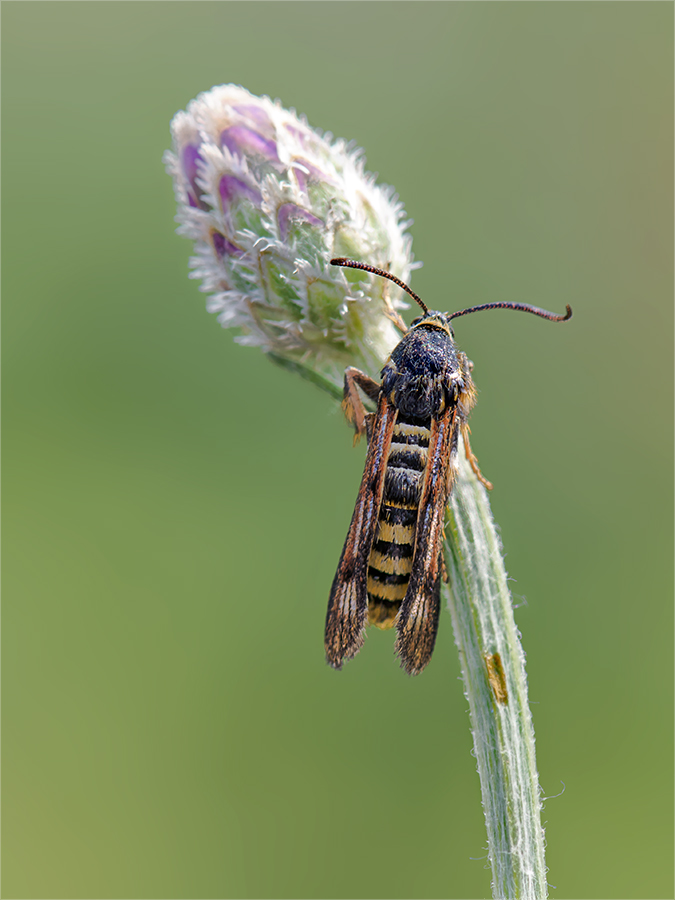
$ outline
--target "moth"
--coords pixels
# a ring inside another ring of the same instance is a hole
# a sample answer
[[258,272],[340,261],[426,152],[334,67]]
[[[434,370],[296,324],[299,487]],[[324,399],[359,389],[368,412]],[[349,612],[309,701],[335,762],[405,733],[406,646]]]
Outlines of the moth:
[[[459,434],[463,440],[467,459],[479,480],[489,489],[493,487],[482,475],[470,446],[468,419],[476,400],[471,361],[456,347],[451,319],[487,309],[511,309],[531,313],[554,322],[567,321],[573,315],[570,305],[562,316],[526,304],[507,302],[486,303],[450,313],[429,310],[419,297],[405,284],[390,273],[358,261],[336,257],[331,265],[360,269],[391,280],[408,293],[424,311],[412,323],[381,369],[381,383],[352,366],[345,369],[343,409],[358,437],[366,433],[368,446],[364,471],[352,519],[330,594],[325,629],[325,649],[328,663],[338,670],[362,648],[367,623],[386,630],[396,626],[395,652],[407,674],[420,674],[431,658],[438,628],[441,580],[444,576],[443,548],[445,509],[456,477]],[[377,407],[374,413],[367,412],[358,389]]]

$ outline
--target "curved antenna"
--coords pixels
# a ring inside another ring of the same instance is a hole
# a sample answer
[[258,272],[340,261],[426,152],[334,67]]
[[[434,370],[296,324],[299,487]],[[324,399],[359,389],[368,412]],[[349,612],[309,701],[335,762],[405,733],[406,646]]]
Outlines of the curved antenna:
[[572,316],[572,308],[566,303],[566,314],[560,315],[526,304],[507,302],[493,302],[479,305],[449,314],[447,318],[452,319],[471,313],[491,309],[511,309],[531,313],[551,321],[558,322],[569,320]]
[[[572,308],[566,303],[566,313],[562,315],[556,314],[528,304],[503,301],[483,304],[461,310],[450,314],[446,314],[448,319],[452,319],[475,312],[493,309],[509,309],[530,313],[554,322],[568,321],[572,316]],[[413,292],[407,285],[392,274],[386,271],[367,264],[346,258],[335,258],[330,260],[331,265],[360,269],[386,278],[392,281],[409,294],[420,306],[425,314],[429,315],[429,310],[418,295]]]
[[413,292],[407,285],[392,274],[384,270],[360,262],[345,258],[335,258],[330,260],[331,265],[343,267],[349,267],[366,271],[378,275],[382,276],[392,281],[409,294],[421,307],[425,314],[429,315],[429,310],[418,295]]

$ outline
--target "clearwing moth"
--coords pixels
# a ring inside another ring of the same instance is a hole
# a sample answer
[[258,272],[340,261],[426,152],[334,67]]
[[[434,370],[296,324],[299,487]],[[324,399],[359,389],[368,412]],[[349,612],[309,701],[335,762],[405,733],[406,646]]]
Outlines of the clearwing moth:
[[[483,478],[470,447],[468,418],[477,396],[471,376],[472,365],[455,344],[451,319],[487,309],[512,309],[531,313],[555,322],[568,320],[573,312],[568,304],[565,315],[558,315],[527,304],[504,302],[488,303],[450,313],[429,310],[419,297],[404,283],[390,273],[358,261],[336,257],[332,265],[360,269],[390,279],[409,294],[420,306],[424,314],[414,320],[381,369],[381,384],[352,366],[345,370],[343,408],[358,437],[366,432],[368,445],[364,471],[352,519],[330,594],[325,628],[325,649],[328,663],[338,670],[362,648],[367,623],[383,629],[397,628],[395,650],[405,671],[414,676],[422,671],[431,658],[436,637],[440,606],[440,584],[444,574],[443,547],[445,509],[457,472],[458,437],[461,432],[468,461],[479,480],[489,489],[493,486]],[[358,389],[376,405],[376,413],[367,413]]]

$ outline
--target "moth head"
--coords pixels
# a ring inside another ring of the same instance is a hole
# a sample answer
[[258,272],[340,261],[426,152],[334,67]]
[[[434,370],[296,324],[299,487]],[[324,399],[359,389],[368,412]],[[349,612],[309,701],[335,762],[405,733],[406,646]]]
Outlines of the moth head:
[[451,314],[445,312],[429,310],[427,313],[414,319],[411,323],[411,329],[419,327],[436,329],[444,332],[452,339],[454,339],[454,331],[450,323]]

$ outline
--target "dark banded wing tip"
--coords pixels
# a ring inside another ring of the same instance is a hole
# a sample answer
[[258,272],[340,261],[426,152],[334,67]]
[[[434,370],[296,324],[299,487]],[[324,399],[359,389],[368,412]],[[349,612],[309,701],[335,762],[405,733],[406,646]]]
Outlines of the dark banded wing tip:
[[326,662],[334,669],[341,669],[344,664],[354,658],[364,644],[366,627],[366,608],[359,611],[359,615],[354,618],[342,617],[334,614],[329,616],[326,622],[326,638],[324,644],[326,651]]
[[354,577],[344,581],[336,576],[331,594],[326,620],[325,637],[326,660],[334,669],[340,669],[344,663],[355,656],[363,646],[367,614],[367,601],[365,584],[361,584],[362,579]]
[[433,589],[427,593],[420,593],[409,602],[407,596],[400,610],[397,625],[398,634],[395,646],[395,651],[400,660],[401,667],[410,675],[420,674],[429,663],[433,652],[437,634],[440,606],[440,578]]

